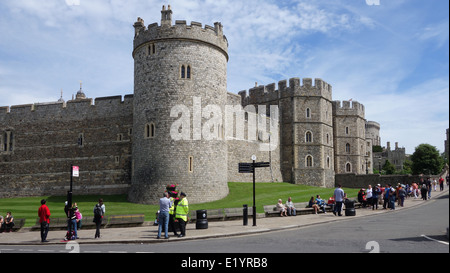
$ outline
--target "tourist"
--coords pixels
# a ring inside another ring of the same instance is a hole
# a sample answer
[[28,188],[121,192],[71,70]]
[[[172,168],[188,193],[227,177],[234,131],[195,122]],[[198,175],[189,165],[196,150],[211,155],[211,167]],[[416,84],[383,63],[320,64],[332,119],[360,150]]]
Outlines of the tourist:
[[400,185],[398,189],[398,196],[399,200],[399,204],[402,208],[404,205],[404,201],[407,194],[406,193],[405,189]]
[[67,234],[66,239],[69,240],[79,239],[77,233],[77,221],[75,211],[76,211],[75,204],[76,203],[74,203],[67,213],[68,213],[68,230]]
[[283,205],[282,200],[283,199],[279,199],[277,204],[276,206],[276,210],[279,211],[280,211],[280,216],[287,216],[287,210],[285,206]]
[[296,209],[293,202],[292,201],[291,196],[290,198],[289,196],[288,201],[286,201],[286,205],[285,205],[287,209],[287,214],[290,216],[296,216]]
[[388,199],[390,207],[391,210],[395,210],[396,191],[394,187],[391,186],[389,190],[389,194]]
[[333,213],[335,215],[342,216],[342,205],[344,200],[345,194],[342,188],[341,184],[338,184],[338,187],[335,189],[334,194],[333,196],[336,204],[334,208]]
[[316,206],[317,204],[318,208],[322,209],[323,213],[326,214],[325,203],[326,202],[322,199],[321,199],[320,195],[317,195],[316,198],[315,203],[316,201]]
[[373,190],[372,191],[372,210],[375,210],[375,207],[378,211],[378,199],[381,194],[380,184],[377,184]]
[[371,185],[368,185],[368,189],[366,191],[366,201],[369,209],[370,207],[371,206],[373,201],[372,202],[373,194],[373,190]]
[[391,208],[390,207],[389,198],[390,194],[389,194],[391,187],[390,183],[385,186],[385,190],[383,196],[383,209]]
[[444,189],[444,180],[441,176],[439,179],[440,192],[441,191],[445,190]]
[[2,215],[0,215],[0,232],[2,232],[2,227],[4,223],[4,219]]
[[357,198],[358,198],[358,202],[361,203],[363,208],[366,207],[366,203],[367,203],[366,199],[366,195],[364,187],[363,189],[362,187],[358,193]]
[[47,237],[49,229],[49,225],[50,221],[49,217],[51,216],[50,211],[47,205],[46,206],[46,201],[47,200],[43,199],[41,201],[41,205],[38,210],[39,221],[40,223],[40,228],[41,242],[48,242]]
[[426,183],[422,184],[421,191],[421,195],[422,199],[426,201],[427,199],[427,194],[428,188],[426,184],[424,184]]
[[169,198],[169,193],[165,192],[159,202],[160,207],[159,214],[159,220],[157,240],[158,239],[162,238],[161,237],[162,228],[164,227],[165,236],[165,240],[169,238],[168,233],[169,213],[170,207],[172,207],[172,203]]
[[100,238],[100,229],[102,222],[103,217],[105,213],[105,205],[103,204],[103,200],[101,197],[98,202],[99,203],[95,205],[93,210],[94,212],[94,217],[93,221],[96,225],[96,229],[95,238]]
[[76,219],[77,226],[77,230],[81,229],[82,223],[82,215],[77,205],[77,204],[76,202],[74,206]]
[[428,199],[431,199],[431,196],[432,184],[430,176],[428,179],[427,177],[426,183],[428,195]]
[[10,211],[8,211],[5,217],[2,225],[1,226],[1,232],[6,231],[6,232],[10,232],[14,226],[14,219]]

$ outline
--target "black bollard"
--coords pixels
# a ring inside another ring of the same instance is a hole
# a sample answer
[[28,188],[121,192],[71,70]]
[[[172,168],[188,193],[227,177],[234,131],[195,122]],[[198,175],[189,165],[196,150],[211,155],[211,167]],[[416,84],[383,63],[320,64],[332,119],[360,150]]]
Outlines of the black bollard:
[[248,206],[249,205],[245,204],[243,206],[243,224],[244,226],[248,225]]

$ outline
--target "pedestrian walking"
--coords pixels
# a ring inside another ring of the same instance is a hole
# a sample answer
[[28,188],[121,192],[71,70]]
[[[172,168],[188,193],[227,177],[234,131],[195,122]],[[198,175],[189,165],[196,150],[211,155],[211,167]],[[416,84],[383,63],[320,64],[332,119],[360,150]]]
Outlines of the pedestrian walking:
[[344,199],[345,194],[342,188],[341,184],[338,184],[338,187],[335,189],[333,197],[334,197],[336,205],[335,206],[333,212],[334,215],[338,214],[338,216],[342,216],[342,206]]
[[186,199],[186,195],[183,191],[180,194],[180,202],[179,202],[175,211],[175,217],[176,221],[178,221],[180,228],[180,233],[177,237],[185,237],[186,235],[186,223],[188,222],[189,216],[188,218],[189,213],[189,209],[188,200]]
[[423,200],[427,200],[427,193],[428,189],[426,185],[427,184],[423,184],[421,188],[421,195]]
[[49,229],[50,218],[49,218],[51,214],[49,209],[47,205],[46,206],[46,201],[47,200],[43,199],[41,201],[41,205],[38,210],[39,221],[40,223],[40,228],[41,242],[48,242],[47,237]]
[[390,209],[393,210],[395,210],[396,191],[396,189],[395,188],[391,186],[389,190],[389,195],[388,200],[390,205]]
[[432,185],[431,178],[428,178],[426,181],[427,190],[428,194],[428,199],[431,199],[431,195]]
[[172,207],[173,203],[169,200],[169,195],[166,191],[163,196],[164,197],[160,199],[159,203],[160,207],[159,214],[159,220],[157,240],[161,237],[162,228],[164,227],[165,236],[165,240],[169,238],[168,234],[169,214],[170,207]]
[[96,229],[95,238],[100,238],[100,229],[102,222],[103,217],[105,213],[105,205],[103,204],[103,200],[101,197],[98,202],[99,203],[95,205],[93,210],[94,214],[94,218],[93,221],[96,225]]
[[398,189],[398,196],[399,200],[399,204],[402,208],[404,206],[404,202],[406,195],[407,197],[406,190],[402,187],[400,186]]

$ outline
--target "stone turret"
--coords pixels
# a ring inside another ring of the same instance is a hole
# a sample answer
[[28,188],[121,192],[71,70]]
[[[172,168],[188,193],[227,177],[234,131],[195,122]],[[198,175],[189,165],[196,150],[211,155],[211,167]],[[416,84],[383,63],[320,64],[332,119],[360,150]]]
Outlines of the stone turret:
[[[212,139],[206,140],[204,128],[211,114],[202,107],[214,105],[223,109],[227,101],[227,84],[226,79],[228,55],[228,43],[225,37],[220,23],[215,23],[215,27],[208,26],[202,27],[201,23],[193,22],[188,26],[185,21],[176,21],[172,26],[172,9],[163,7],[161,14],[161,25],[154,23],[145,28],[143,19],[139,18],[134,25],[135,32],[133,56],[135,65],[133,140],[132,182],[129,197],[129,201],[141,203],[157,203],[167,184],[178,184],[180,189],[187,193],[190,203],[214,201],[224,197],[228,194],[227,177],[227,146],[225,140],[220,136],[219,128],[213,128]],[[185,136],[182,140],[173,137],[181,132]]]

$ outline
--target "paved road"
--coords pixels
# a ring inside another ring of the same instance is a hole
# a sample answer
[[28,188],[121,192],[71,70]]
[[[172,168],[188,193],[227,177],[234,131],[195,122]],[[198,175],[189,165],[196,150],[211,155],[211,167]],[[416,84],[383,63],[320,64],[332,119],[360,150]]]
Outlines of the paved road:
[[445,235],[446,229],[449,225],[449,196],[446,194],[440,197],[428,201],[424,205],[401,210],[343,221],[321,224],[299,228],[286,229],[281,231],[236,237],[226,238],[145,244],[124,244],[102,245],[81,244],[65,245],[4,246],[0,248],[1,253],[54,253],[69,252],[74,250],[83,253],[201,253],[342,253],[357,253],[373,251],[401,253],[449,253],[448,239]]

